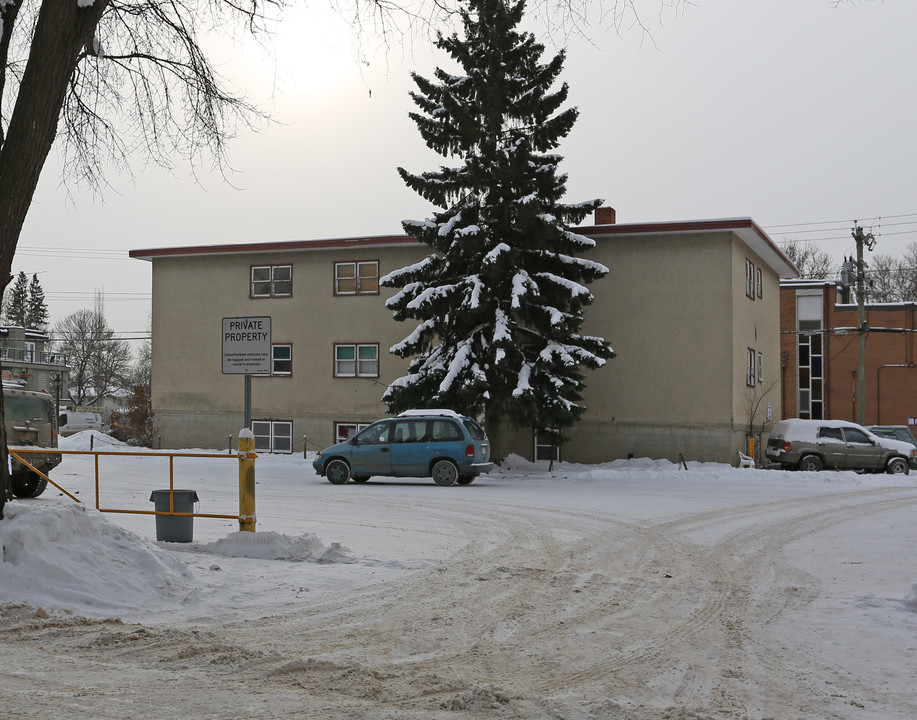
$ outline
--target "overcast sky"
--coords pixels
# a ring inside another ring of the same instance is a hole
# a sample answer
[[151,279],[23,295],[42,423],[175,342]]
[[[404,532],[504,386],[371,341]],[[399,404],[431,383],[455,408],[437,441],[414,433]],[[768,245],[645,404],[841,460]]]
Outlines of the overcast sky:
[[[568,203],[600,197],[617,210],[618,223],[686,220],[751,216],[779,242],[786,239],[811,240],[838,258],[855,250],[849,231],[854,219],[875,229],[878,253],[897,255],[917,238],[917,140],[917,41],[917,1],[851,2],[834,10],[832,0],[697,0],[684,12],[652,12],[661,0],[640,0],[653,34],[651,41],[635,29],[618,34],[594,26],[589,42],[571,37],[563,79],[570,85],[570,102],[581,109],[580,120],[559,150],[568,176]],[[63,187],[57,159],[50,157],[19,243],[13,271],[38,272],[54,322],[92,303],[95,292],[103,291],[108,322],[120,333],[137,336],[148,328],[151,264],[127,258],[128,250],[186,245],[313,239],[399,233],[402,218],[427,218],[433,209],[401,183],[396,166],[419,172],[439,165],[408,117],[411,70],[427,76],[448,60],[421,43],[382,55],[365,45],[368,64],[356,62],[350,30],[339,20],[313,10],[294,14],[276,41],[277,68],[251,47],[225,71],[279,121],[261,133],[245,132],[231,144],[232,187],[219,176],[198,175],[199,185],[186,165],[170,172],[135,164],[136,182],[114,175],[102,200],[74,187]]]

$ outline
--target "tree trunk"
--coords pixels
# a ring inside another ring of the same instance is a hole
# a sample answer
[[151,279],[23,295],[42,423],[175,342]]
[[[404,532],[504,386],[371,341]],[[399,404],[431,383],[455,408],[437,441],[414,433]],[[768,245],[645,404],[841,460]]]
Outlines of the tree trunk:
[[[55,138],[62,105],[81,52],[86,45],[91,43],[100,18],[108,5],[108,0],[88,0],[90,4],[83,6],[75,0],[44,0],[41,5],[26,65],[8,127],[0,152],[0,286],[5,287],[11,277],[12,264],[20,233],[32,200],[44,164]],[[0,434],[0,518],[6,500],[12,496],[8,469],[5,431]],[[4,27],[4,33],[12,33],[14,27]]]
[[3,393],[0,391],[0,520],[2,520],[5,503],[12,498],[12,484],[10,474],[8,450],[7,449],[7,438],[5,424],[2,420],[4,413]]

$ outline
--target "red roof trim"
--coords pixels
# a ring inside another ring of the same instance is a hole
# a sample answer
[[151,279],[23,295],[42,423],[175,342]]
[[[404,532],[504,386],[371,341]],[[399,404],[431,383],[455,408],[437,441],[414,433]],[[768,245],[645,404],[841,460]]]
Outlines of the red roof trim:
[[337,249],[349,247],[369,247],[381,245],[399,245],[417,243],[416,239],[406,235],[384,236],[295,241],[287,241],[201,246],[175,247],[135,250],[129,251],[129,257],[141,259],[202,255],[231,254],[246,254],[310,250]]
[[730,219],[700,220],[696,221],[682,221],[630,224],[599,225],[583,226],[572,229],[576,232],[586,235],[632,234],[681,232],[695,232],[709,230],[729,230],[739,228],[746,228],[753,229],[763,236],[768,237],[751,218],[734,218]]
[[[409,245],[419,241],[408,235],[379,236],[310,240],[162,248],[130,251],[128,257],[147,260],[165,257],[181,257],[224,254],[243,254],[338,249],[360,247]],[[793,268],[792,263],[761,227],[750,218],[739,218],[630,224],[593,225],[570,228],[572,232],[587,236],[628,235],[747,230],[760,237],[779,258]]]

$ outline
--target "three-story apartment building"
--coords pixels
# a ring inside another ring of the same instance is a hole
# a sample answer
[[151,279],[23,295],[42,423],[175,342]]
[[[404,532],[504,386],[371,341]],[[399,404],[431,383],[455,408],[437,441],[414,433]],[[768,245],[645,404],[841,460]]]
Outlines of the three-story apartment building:
[[[251,418],[259,450],[283,452],[321,447],[343,439],[387,411],[380,398],[390,382],[404,374],[408,363],[388,351],[413,328],[394,321],[384,302],[393,292],[379,286],[379,277],[427,256],[429,249],[409,236],[372,237],[134,250],[130,256],[152,263],[153,408],[163,447],[221,447],[243,427],[244,378],[221,372],[221,325],[225,317],[272,317],[271,373],[251,378]],[[564,461],[596,462],[630,456],[729,462],[748,447],[746,439],[780,417],[779,356],[779,278],[795,276],[795,268],[768,236],[749,218],[676,223],[615,224],[612,208],[599,208],[595,225],[575,229],[597,243],[587,256],[610,267],[610,274],[590,286],[596,302],[586,309],[585,332],[606,337],[618,355],[603,368],[586,372],[585,414],[561,450]],[[550,452],[534,428],[506,428],[501,454],[513,452],[532,459]]]

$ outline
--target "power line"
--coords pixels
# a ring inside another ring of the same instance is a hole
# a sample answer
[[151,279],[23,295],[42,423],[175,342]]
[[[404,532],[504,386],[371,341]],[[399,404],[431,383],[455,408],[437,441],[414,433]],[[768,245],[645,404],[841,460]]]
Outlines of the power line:
[[[52,291],[44,293],[47,299],[66,301],[76,301],[86,299],[95,298],[99,293],[87,291]],[[152,298],[151,293],[147,292],[106,292],[100,294],[104,303],[110,300],[117,301],[125,301],[148,300]]]
[[[779,233],[784,236],[784,242],[791,242],[805,245],[815,243],[850,243],[852,238],[849,232],[856,221],[850,221],[849,225],[844,221],[834,221],[812,222],[792,224],[782,224],[762,226],[770,232],[783,228],[800,228],[796,230],[784,230]],[[873,230],[876,237],[889,237],[913,235],[917,241],[917,219],[910,221],[906,218],[917,218],[917,213],[882,216],[876,216],[870,226]],[[908,228],[895,230],[885,230],[885,228]],[[899,222],[885,222],[889,220],[899,220]],[[834,234],[843,230],[845,234]],[[816,237],[812,235],[821,235]]]
[[[804,244],[821,242],[836,241],[842,241],[846,242],[852,239],[849,235],[845,236],[835,236],[816,238],[790,238],[790,241]],[[917,227],[913,230],[905,231],[883,232],[878,232],[874,233],[877,238],[884,237],[889,237],[901,235],[917,235]],[[778,239],[777,242],[784,242]]]
[[[851,223],[854,221],[845,219],[843,220],[836,220],[816,222],[809,222],[786,224],[778,224],[762,226],[762,228],[766,230],[771,228],[792,227],[796,227],[812,225],[829,225],[847,223]],[[871,216],[881,220],[882,218],[895,219],[909,217],[913,217],[917,218],[917,213],[912,213],[910,214],[904,214],[881,216]]]
[[98,260],[102,259],[121,260],[130,259],[127,251],[121,251],[106,249],[78,248],[42,247],[26,247],[18,246],[15,254],[43,257],[53,257],[84,258]]

